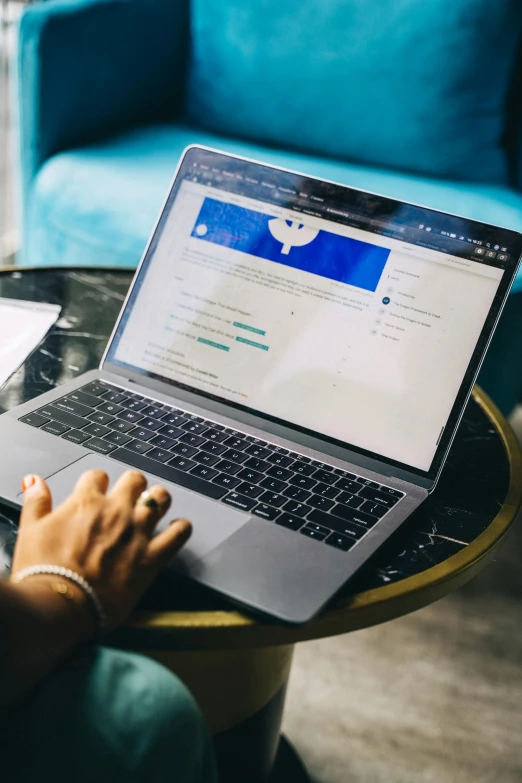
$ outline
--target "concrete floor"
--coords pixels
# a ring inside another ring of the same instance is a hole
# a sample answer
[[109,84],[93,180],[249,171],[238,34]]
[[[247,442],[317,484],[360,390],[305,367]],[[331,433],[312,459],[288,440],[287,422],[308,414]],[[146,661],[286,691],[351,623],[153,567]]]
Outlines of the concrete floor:
[[[495,561],[466,587],[421,611],[380,626],[335,638],[299,645],[295,657],[283,729],[303,757],[316,783],[522,783],[522,524],[521,520]],[[514,422],[522,439],[522,409]]]

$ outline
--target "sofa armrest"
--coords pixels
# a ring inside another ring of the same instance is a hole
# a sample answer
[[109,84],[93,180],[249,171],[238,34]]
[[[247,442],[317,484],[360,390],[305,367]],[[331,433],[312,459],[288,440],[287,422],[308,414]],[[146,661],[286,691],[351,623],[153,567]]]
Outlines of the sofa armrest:
[[22,190],[25,204],[31,181],[44,161],[56,152],[103,138],[108,135],[143,123],[169,121],[182,109],[189,36],[188,0],[51,0],[27,7],[20,21],[18,54],[18,102],[22,171]]

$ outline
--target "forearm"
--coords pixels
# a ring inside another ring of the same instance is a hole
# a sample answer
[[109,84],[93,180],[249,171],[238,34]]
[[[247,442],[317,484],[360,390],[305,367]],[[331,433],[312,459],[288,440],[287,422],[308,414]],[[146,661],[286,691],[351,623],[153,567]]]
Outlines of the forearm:
[[88,632],[89,610],[80,591],[76,592],[74,586],[70,586],[70,601],[54,591],[49,579],[35,577],[16,584],[0,580],[0,627],[2,631],[0,639],[0,708],[17,701],[71,653]]

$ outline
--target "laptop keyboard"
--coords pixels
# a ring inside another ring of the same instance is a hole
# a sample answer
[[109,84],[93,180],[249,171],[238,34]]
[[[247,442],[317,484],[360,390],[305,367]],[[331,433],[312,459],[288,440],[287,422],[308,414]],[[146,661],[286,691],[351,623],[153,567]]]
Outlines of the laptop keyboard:
[[315,540],[344,551],[350,550],[405,496],[402,492],[216,423],[198,416],[101,381],[95,381],[19,419],[24,423],[113,458],[137,470],[149,473],[270,521]]

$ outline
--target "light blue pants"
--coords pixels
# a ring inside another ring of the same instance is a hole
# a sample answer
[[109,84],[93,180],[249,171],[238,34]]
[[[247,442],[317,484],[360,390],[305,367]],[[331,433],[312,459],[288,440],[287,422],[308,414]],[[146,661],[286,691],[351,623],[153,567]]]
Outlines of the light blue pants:
[[0,722],[0,780],[4,783],[183,783],[215,783],[216,778],[211,742],[202,717],[194,700],[183,684],[167,669],[147,657],[100,647],[95,647],[75,657],[40,684],[29,700]]

